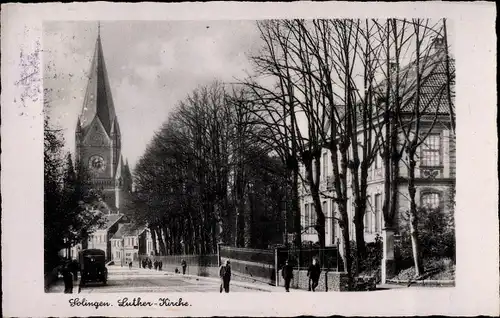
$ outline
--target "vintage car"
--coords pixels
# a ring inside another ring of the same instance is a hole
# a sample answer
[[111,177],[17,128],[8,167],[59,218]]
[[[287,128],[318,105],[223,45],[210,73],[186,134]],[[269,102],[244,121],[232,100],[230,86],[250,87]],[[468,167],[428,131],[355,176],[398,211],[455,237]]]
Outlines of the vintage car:
[[106,266],[106,256],[105,251],[97,249],[87,249],[79,252],[79,259],[81,278],[81,286],[89,282],[101,282],[105,285],[107,283],[108,273]]

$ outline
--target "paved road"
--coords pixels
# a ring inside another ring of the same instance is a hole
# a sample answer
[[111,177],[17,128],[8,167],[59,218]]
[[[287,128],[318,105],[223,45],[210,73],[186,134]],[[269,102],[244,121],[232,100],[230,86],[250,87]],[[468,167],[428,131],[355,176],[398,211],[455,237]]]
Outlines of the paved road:
[[[115,266],[108,266],[108,282],[106,286],[99,283],[87,285],[81,288],[80,293],[84,294],[91,293],[148,292],[219,292],[219,284],[217,279],[198,277],[184,277],[179,274],[168,274],[153,270],[132,268],[134,269],[129,269],[125,267]],[[230,292],[254,292],[259,290],[251,288],[252,286],[240,286],[236,283],[231,286]],[[64,285],[61,279],[51,288],[50,293],[62,293],[64,289]],[[79,281],[74,284],[73,293],[78,293],[78,289]]]

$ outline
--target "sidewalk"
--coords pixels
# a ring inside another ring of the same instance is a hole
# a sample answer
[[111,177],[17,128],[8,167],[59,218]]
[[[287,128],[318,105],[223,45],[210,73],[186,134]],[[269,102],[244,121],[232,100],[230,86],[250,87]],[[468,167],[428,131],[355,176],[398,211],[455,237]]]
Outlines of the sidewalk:
[[[50,293],[63,293],[64,291],[64,283],[62,278],[58,278],[58,280],[56,281],[49,287],[47,292]],[[80,278],[79,275],[77,281],[73,281],[73,294],[78,294],[78,291],[80,283]]]
[[[181,277],[187,279],[200,280],[211,281],[216,283],[220,283],[220,278],[199,276],[195,275],[175,273],[159,271],[152,269],[136,268],[134,269],[143,273],[148,273],[153,276],[162,273],[167,276],[177,277]],[[285,292],[284,287],[279,287],[262,284],[252,283],[243,282],[235,280],[231,280],[230,284],[236,286],[253,290],[267,292]],[[304,290],[292,289],[291,287],[290,292],[308,292]]]

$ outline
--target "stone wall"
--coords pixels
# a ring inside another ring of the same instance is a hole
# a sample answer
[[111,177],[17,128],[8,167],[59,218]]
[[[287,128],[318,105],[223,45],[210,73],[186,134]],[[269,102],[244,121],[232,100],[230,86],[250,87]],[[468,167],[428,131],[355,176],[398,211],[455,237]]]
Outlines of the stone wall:
[[[317,286],[316,291],[348,291],[348,280],[347,273],[343,272],[327,272],[323,271],[320,276],[320,279]],[[293,273],[294,277],[291,282],[291,288],[297,289],[308,290],[309,288],[309,278],[307,275],[307,270],[294,270]],[[284,287],[284,281],[280,269],[279,274],[279,286]]]

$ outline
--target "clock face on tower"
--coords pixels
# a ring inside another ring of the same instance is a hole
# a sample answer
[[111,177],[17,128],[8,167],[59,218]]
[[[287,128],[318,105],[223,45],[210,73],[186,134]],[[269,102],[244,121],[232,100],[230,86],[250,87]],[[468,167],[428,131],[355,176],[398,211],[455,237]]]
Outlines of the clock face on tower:
[[99,172],[99,173],[104,171],[106,167],[106,163],[104,159],[101,156],[95,155],[89,158],[89,169],[94,172]]

